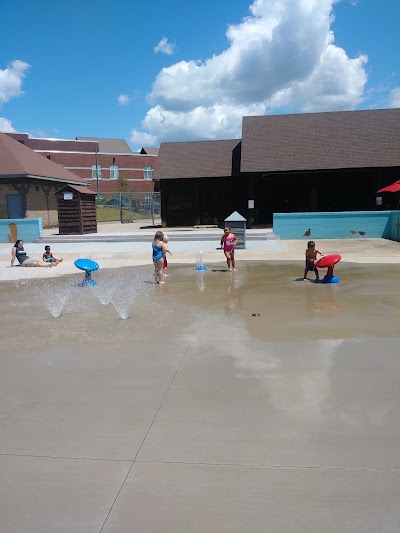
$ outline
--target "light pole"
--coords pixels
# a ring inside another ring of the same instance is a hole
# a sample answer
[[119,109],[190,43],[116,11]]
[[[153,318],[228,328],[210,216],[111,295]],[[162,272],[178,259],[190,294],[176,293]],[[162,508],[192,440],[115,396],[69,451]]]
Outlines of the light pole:
[[98,150],[96,146],[95,152],[95,156],[96,174],[96,187],[97,197],[99,193],[99,181],[98,164]]

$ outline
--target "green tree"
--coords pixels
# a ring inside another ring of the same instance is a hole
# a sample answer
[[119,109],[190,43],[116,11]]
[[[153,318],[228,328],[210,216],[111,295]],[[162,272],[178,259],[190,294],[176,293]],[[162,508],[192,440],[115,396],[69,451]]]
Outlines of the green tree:
[[128,183],[127,179],[125,178],[121,175],[118,176],[117,184],[117,188],[118,192],[126,192],[129,190]]

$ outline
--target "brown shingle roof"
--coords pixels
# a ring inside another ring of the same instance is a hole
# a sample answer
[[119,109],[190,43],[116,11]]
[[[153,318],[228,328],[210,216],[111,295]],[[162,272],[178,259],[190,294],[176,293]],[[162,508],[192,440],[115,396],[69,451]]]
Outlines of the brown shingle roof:
[[181,142],[161,143],[157,161],[157,167],[154,174],[155,179],[198,178],[196,177],[227,177],[232,175],[232,165],[233,151],[240,145],[240,140],[234,139],[229,140],[203,141]]
[[400,166],[400,108],[379,110],[332,112],[306,114],[244,117],[242,133],[241,172],[267,172],[301,170],[382,167],[391,167]]
[[159,152],[159,148],[151,147],[142,147],[140,153],[141,154],[145,154],[155,156],[157,156]]
[[87,187],[72,185],[68,184],[57,191],[57,194],[61,193],[63,191],[68,188],[75,190],[80,193],[83,194],[93,195],[97,195],[97,192],[93,190],[89,189],[89,187]]
[[31,177],[80,185],[84,185],[86,182],[76,175],[30,149],[4,133],[0,133],[0,177],[3,178]]
[[77,136],[75,140],[90,141],[97,141],[99,144],[99,151],[103,153],[116,154],[129,154],[133,152],[126,141],[122,139],[107,138],[87,137],[81,137]]

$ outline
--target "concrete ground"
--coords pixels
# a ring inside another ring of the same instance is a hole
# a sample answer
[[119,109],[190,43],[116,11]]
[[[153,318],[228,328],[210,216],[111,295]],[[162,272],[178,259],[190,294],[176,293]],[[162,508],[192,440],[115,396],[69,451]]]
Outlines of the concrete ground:
[[[64,242],[50,243],[54,257],[63,257],[63,263],[54,268],[6,268],[10,263],[11,250],[12,244],[0,243],[0,280],[13,280],[29,278],[58,276],[77,272],[73,262],[80,257],[89,257],[99,262],[100,268],[118,268],[122,266],[133,266],[151,264],[151,242],[156,229],[147,226],[141,222],[131,224],[109,223],[99,224],[97,236],[107,237],[111,235],[117,238],[132,235],[132,242],[89,242],[90,236],[77,236],[76,242]],[[204,253],[204,263],[211,265],[224,264],[225,258],[219,247],[220,238],[223,232],[217,228],[168,228],[167,232],[170,239],[169,247],[173,255],[170,259],[171,264],[195,264],[197,252],[201,249]],[[342,240],[317,240],[317,247],[324,253],[341,253],[343,261],[354,263],[400,263],[400,243],[382,239],[353,238]],[[307,240],[306,236],[303,240],[247,240],[246,250],[236,250],[236,259],[239,264],[242,260],[279,261],[303,261]],[[41,259],[45,243],[32,243],[25,246],[28,255],[36,259]],[[247,230],[248,235],[263,235],[267,232],[272,234],[272,230]],[[135,242],[133,237],[148,235],[148,242]],[[44,230],[44,235],[52,236],[59,232],[55,229]],[[184,233],[186,239],[188,234],[194,237],[192,241],[180,240]]]
[[[400,292],[396,290],[399,280],[400,244],[382,240],[317,241],[322,252],[341,252],[344,261],[337,266],[338,286],[301,281],[305,242],[290,241],[253,241],[246,250],[237,252],[237,273],[228,273],[217,241],[200,241],[208,271],[194,271],[199,242],[176,241],[169,229],[173,254],[165,285],[153,285],[148,243],[71,243],[54,245],[54,253],[64,255],[64,263],[54,268],[6,268],[10,245],[0,246],[0,320],[0,531],[6,533],[223,533],[260,532],[285,533],[400,532],[400,409],[398,379],[400,368]],[[72,265],[74,257],[92,255],[100,263],[95,289],[77,288],[80,275]],[[27,252],[37,258],[43,246],[28,244]]]

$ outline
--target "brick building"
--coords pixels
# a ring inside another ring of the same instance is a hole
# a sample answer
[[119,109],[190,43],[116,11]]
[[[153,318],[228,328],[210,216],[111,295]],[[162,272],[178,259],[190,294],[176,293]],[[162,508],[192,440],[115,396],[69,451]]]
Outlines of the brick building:
[[156,166],[158,148],[144,149],[139,152],[133,152],[125,140],[118,139],[83,137],[78,137],[74,140],[70,140],[43,138],[33,138],[23,133],[6,133],[8,135],[44,157],[72,172],[87,182],[90,187],[100,193],[112,193],[118,191],[118,177],[120,176],[127,181],[128,190],[136,192],[149,193],[154,191],[153,172]]

